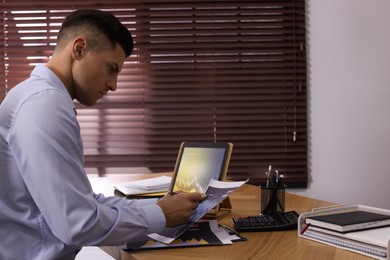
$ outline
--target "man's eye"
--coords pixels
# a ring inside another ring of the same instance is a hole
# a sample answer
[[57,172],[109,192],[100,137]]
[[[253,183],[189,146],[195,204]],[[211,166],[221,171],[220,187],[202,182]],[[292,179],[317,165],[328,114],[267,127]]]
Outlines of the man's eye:
[[116,68],[112,66],[109,67],[109,72],[112,74],[117,72]]

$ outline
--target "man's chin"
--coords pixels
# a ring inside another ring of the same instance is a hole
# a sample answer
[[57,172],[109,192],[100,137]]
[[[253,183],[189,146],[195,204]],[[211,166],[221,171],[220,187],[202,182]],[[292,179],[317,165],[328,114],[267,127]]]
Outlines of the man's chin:
[[97,102],[97,100],[78,100],[79,103],[83,105],[88,106],[90,107],[95,105]]

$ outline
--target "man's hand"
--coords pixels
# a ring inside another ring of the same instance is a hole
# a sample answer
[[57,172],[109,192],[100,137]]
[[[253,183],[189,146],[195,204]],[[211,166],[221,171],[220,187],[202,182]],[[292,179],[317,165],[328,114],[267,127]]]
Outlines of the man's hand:
[[164,213],[166,220],[166,227],[173,227],[178,226],[184,224],[188,222],[189,217],[196,213],[196,209],[201,201],[205,199],[207,196],[197,192],[188,193],[184,192],[180,192],[173,195],[168,194],[161,199],[157,203]]

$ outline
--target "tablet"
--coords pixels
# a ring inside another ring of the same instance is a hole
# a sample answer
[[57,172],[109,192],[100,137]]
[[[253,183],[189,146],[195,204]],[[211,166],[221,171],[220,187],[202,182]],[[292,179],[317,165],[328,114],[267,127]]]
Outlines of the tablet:
[[224,142],[183,142],[180,147],[173,174],[169,191],[174,192],[180,191],[189,192],[197,192],[204,193],[206,190],[211,179],[220,180],[224,180],[227,172],[233,145],[232,143]]

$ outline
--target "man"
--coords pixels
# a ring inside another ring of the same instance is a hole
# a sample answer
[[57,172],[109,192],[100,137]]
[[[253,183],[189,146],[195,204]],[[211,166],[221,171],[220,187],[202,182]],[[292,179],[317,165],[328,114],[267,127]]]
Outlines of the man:
[[30,78],[19,84],[9,92],[0,107],[0,238],[0,259],[74,259],[81,247],[87,245],[119,245],[145,238],[146,234],[158,232],[164,228],[184,224],[192,214],[196,213],[196,208],[204,196],[198,193],[180,193],[174,196],[166,196],[158,201],[154,200],[129,200],[94,194],[83,168],[83,148],[73,100],[78,100],[81,104],[92,106],[109,91],[115,91],[117,87],[117,78],[125,60],[132,52],[132,39],[128,30],[111,14],[96,10],[79,10],[70,14],[65,20],[60,29],[54,54],[46,66],[37,66],[32,72]]

